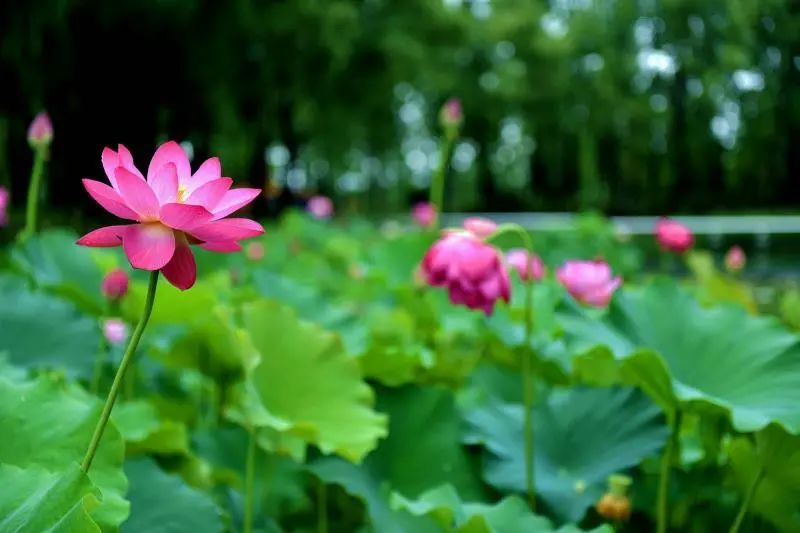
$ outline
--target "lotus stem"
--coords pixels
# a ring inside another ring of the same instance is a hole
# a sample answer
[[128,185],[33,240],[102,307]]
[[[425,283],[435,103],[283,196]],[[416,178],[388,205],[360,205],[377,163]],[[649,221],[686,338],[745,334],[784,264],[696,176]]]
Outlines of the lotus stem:
[[765,475],[765,470],[761,468],[749,486],[735,519],[730,529],[730,533],[737,533],[743,522],[753,498],[759,486]]
[[668,415],[670,433],[661,459],[659,479],[659,484],[657,500],[657,533],[666,533],[668,528],[669,520],[669,511],[668,498],[670,479],[670,472],[671,464],[677,437],[679,422],[678,420],[679,416],[677,411]]
[[446,171],[450,158],[454,141],[450,136],[446,135],[442,139],[440,145],[440,159],[439,164],[432,177],[429,198],[429,202],[434,205],[437,211],[437,225],[440,224],[441,217],[444,210],[444,193],[446,177]]
[[27,200],[25,225],[21,234],[21,238],[25,239],[36,233],[37,229],[37,224],[38,204],[40,193],[41,183],[44,172],[45,163],[47,156],[47,147],[41,147],[34,150],[34,159],[28,193]]
[[[524,313],[524,345],[522,353],[522,359],[523,417],[525,475],[526,494],[532,511],[536,510],[535,483],[535,436],[533,420],[534,388],[534,380],[532,364],[531,342],[533,331],[533,309],[534,303],[533,296],[534,278],[530,274],[525,281],[526,291]],[[532,240],[528,232],[518,224],[502,224],[488,239],[493,240],[505,233],[515,233],[520,239],[528,254],[528,269],[534,253]]]
[[253,527],[253,517],[254,485],[256,450],[256,442],[255,429],[251,428],[248,432],[248,446],[245,469],[245,493],[243,533],[252,533]]
[[88,473],[111,414],[116,399],[125,376],[126,371],[132,360],[135,352],[152,312],[159,275],[159,271],[152,271],[150,275],[149,284],[142,315],[132,335],[116,373],[90,442],[80,468],[86,473]]

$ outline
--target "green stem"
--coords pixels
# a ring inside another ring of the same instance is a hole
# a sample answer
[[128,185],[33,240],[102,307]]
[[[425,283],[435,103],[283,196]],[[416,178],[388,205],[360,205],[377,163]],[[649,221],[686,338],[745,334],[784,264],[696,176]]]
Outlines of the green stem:
[[[535,483],[535,437],[533,419],[534,389],[534,380],[532,364],[531,342],[533,331],[533,289],[534,279],[530,272],[525,281],[526,287],[525,305],[524,312],[525,343],[522,354],[522,367],[524,443],[525,476],[526,494],[532,511],[536,510]],[[512,232],[517,234],[527,251],[529,262],[534,253],[532,240],[528,232],[517,224],[505,224],[498,227],[494,234],[490,236],[489,240],[495,239],[502,234]]]
[[28,192],[26,210],[26,221],[21,236],[24,239],[36,233],[37,229],[37,218],[38,204],[42,179],[46,157],[46,148],[39,148],[34,150],[34,160]]
[[438,167],[433,175],[430,189],[429,202],[436,207],[437,213],[437,226],[444,209],[444,193],[446,177],[446,171],[450,158],[454,139],[449,136],[442,137],[440,145],[440,154],[441,158]]
[[249,432],[247,458],[246,456],[245,487],[245,501],[243,533],[251,533],[253,526],[253,512],[255,465],[256,451],[256,443],[255,430],[250,428]]
[[743,522],[753,498],[759,486],[765,475],[765,472],[762,467],[758,472],[748,489],[735,519],[730,529],[730,533],[737,533]]
[[321,480],[319,481],[317,492],[317,512],[318,518],[317,529],[318,533],[328,533],[327,501],[327,491],[325,483]]
[[120,363],[110,389],[82,463],[81,468],[84,472],[88,473],[106,426],[126,373],[127,368],[131,361],[151,314],[154,302],[159,274],[159,270],[151,272],[143,313],[135,329]]
[[670,430],[670,434],[663,452],[661,460],[659,478],[659,485],[657,499],[657,533],[666,533],[668,528],[669,518],[668,498],[671,466],[678,430],[678,413],[673,413],[668,415],[668,419]]

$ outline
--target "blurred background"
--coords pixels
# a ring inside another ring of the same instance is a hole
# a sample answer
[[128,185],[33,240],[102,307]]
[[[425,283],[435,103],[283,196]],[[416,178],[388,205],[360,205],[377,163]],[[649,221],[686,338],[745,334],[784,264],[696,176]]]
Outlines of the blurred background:
[[15,208],[23,206],[32,157],[24,133],[34,113],[46,108],[56,128],[47,179],[49,202],[70,218],[101,215],[77,182],[82,176],[103,176],[99,158],[103,145],[127,144],[143,168],[157,142],[170,138],[187,143],[196,159],[220,155],[225,173],[239,182],[262,187],[269,180],[283,192],[272,210],[317,191],[332,196],[343,209],[371,214],[403,212],[413,200],[426,197],[430,178],[439,163],[438,109],[450,97],[460,98],[465,118],[448,171],[447,211],[556,211],[593,209],[609,214],[790,212],[800,205],[800,151],[792,144],[800,132],[800,39],[800,3],[795,0],[544,0],[153,0],[6,0],[0,4],[0,184],[10,186]]

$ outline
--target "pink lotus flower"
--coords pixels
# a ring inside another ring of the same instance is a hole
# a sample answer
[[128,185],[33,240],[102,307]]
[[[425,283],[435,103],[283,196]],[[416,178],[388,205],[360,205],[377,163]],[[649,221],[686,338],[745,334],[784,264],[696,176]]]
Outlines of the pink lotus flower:
[[306,208],[311,215],[318,219],[327,219],[332,217],[334,213],[334,206],[332,200],[325,196],[319,195],[315,195],[308,200]]
[[422,227],[431,227],[436,223],[437,217],[437,211],[435,206],[428,202],[421,202],[414,205],[411,212],[412,218],[416,224]]
[[7,189],[1,186],[0,187],[0,227],[7,225],[7,209],[10,202],[10,195]]
[[508,302],[510,298],[510,280],[501,256],[495,248],[468,232],[461,231],[447,233],[428,250],[422,261],[420,274],[428,285],[447,287],[452,304],[464,305],[471,309],[478,309],[490,316],[498,299]]
[[662,218],[655,224],[655,235],[658,243],[662,249],[676,253],[682,253],[689,249],[693,245],[694,239],[693,235],[690,229],[684,225],[676,221],[666,218]]
[[539,281],[544,275],[545,271],[543,263],[537,255],[531,254],[525,249],[513,249],[508,252],[506,256],[506,262],[516,270],[519,276],[522,281],[530,281],[528,280]]
[[255,241],[248,244],[246,248],[246,257],[252,261],[257,261],[262,260],[265,254],[265,250],[264,245],[260,242]]
[[738,272],[742,270],[746,263],[746,257],[745,253],[741,247],[737,245],[733,245],[727,252],[724,259],[726,269],[731,272]]
[[559,268],[556,275],[559,281],[576,300],[585,304],[597,307],[603,307],[607,305],[616,289],[620,286],[622,280],[620,276],[612,277],[611,267],[604,261],[600,260],[590,261],[573,260],[567,262]]
[[124,297],[128,290],[129,286],[129,276],[124,270],[118,269],[114,269],[105,276],[101,283],[101,291],[108,300],[115,301]]
[[463,120],[463,112],[461,103],[458,98],[452,97],[445,102],[440,111],[439,118],[440,124],[446,129],[452,129],[460,126]]
[[48,146],[52,140],[53,136],[53,128],[52,123],[47,112],[41,111],[35,116],[28,129],[27,135],[30,146],[36,148]]
[[110,344],[121,344],[128,338],[128,327],[122,320],[114,318],[104,320],[103,327],[103,335]]
[[497,224],[494,222],[488,219],[480,217],[469,217],[464,220],[463,225],[464,229],[473,234],[480,239],[484,239],[494,233],[497,229]]
[[84,185],[91,196],[105,209],[118,217],[136,222],[132,224],[109,226],[93,231],[79,239],[78,245],[97,247],[110,247],[122,245],[130,264],[135,268],[151,271],[160,270],[170,283],[183,290],[192,287],[196,279],[196,263],[189,245],[196,244],[207,250],[218,252],[232,252],[242,250],[238,241],[263,234],[263,227],[255,221],[243,218],[225,218],[230,214],[251,202],[261,192],[257,189],[230,189],[233,180],[222,176],[219,158],[208,159],[192,174],[189,161],[183,149],[173,140],[160,146],[156,151],[148,167],[146,179],[135,166],[130,152],[120,144],[117,153],[108,147],[103,151],[102,162],[111,186],[89,179],[83,180]]

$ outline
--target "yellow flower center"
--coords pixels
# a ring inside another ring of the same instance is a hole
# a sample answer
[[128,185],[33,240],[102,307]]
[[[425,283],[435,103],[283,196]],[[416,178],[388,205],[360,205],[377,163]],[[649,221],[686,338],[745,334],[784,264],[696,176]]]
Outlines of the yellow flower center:
[[177,193],[177,202],[179,203],[183,203],[186,199],[187,194],[187,190],[185,186],[183,185],[179,185]]

